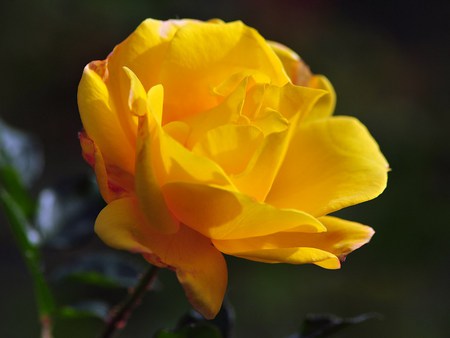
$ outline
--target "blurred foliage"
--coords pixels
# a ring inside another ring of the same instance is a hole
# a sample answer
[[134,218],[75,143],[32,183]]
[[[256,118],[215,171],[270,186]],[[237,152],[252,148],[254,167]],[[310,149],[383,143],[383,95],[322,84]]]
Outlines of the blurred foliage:
[[300,333],[296,336],[291,338],[318,338],[329,337],[335,333],[340,331],[349,326],[355,325],[374,318],[379,317],[379,315],[375,314],[365,314],[350,318],[341,318],[334,315],[326,314],[322,314],[320,315],[308,315],[303,324]]
[[86,175],[72,177],[67,177],[63,180],[41,190],[38,195],[36,211],[34,219],[34,223],[41,236],[41,244],[49,248],[58,249],[71,249],[81,245],[92,236],[92,227],[98,212],[104,204],[98,191],[95,179]]
[[[96,238],[89,226],[102,204],[86,177],[90,170],[82,161],[76,135],[81,127],[76,106],[76,90],[84,65],[94,59],[102,59],[146,17],[165,19],[179,17],[239,19],[256,28],[267,38],[285,43],[297,51],[315,72],[327,75],[335,86],[338,96],[337,113],[353,115],[362,120],[378,141],[392,168],[388,190],[375,201],[340,212],[342,216],[372,225],[377,233],[371,243],[349,256],[341,271],[327,271],[311,266],[266,265],[229,258],[229,298],[235,306],[237,319],[234,332],[236,337],[284,337],[297,330],[299,314],[332,312],[348,318],[362,312],[374,311],[383,314],[384,321],[371,320],[342,333],[336,333],[335,337],[442,337],[450,333],[449,302],[445,300],[450,279],[450,248],[448,244],[450,209],[450,144],[447,130],[450,123],[447,89],[449,45],[446,38],[449,34],[450,2],[416,3],[398,0],[392,2],[348,1],[265,0],[198,2],[183,0],[152,1],[60,0],[28,0],[24,2],[0,1],[0,38],[3,46],[0,62],[4,65],[0,82],[0,113],[2,121],[33,134],[31,148],[43,148],[47,159],[44,172],[42,158],[23,157],[26,162],[39,168],[34,179],[24,178],[32,169],[15,172],[14,165],[5,165],[5,152],[0,154],[2,188],[13,196],[35,237],[45,243],[39,250],[52,277],[61,267],[88,253],[97,254],[109,252]],[[32,302],[32,285],[22,259],[18,254],[4,216],[0,213],[0,315],[5,325],[0,326],[0,336],[15,338],[31,337],[39,330]],[[148,295],[121,336],[125,338],[149,337],[157,328],[176,326],[175,318],[189,307],[171,271],[161,271],[160,292]],[[64,278],[54,284],[59,305],[85,311],[88,303],[76,304],[75,300],[90,300],[96,309],[118,303],[127,291],[122,288],[103,289],[95,285],[97,270],[87,270],[83,281]],[[59,319],[55,331],[64,338],[88,336],[100,328],[101,320],[79,316],[71,319]],[[53,235],[35,211],[46,206],[49,215],[60,208],[68,208],[67,221],[56,213],[49,228],[60,234],[73,232],[74,243],[49,240]],[[26,146],[7,146],[8,154],[26,152]],[[68,207],[79,197],[89,202],[72,211]],[[4,143],[5,130],[3,122],[0,126],[0,142]],[[139,258],[128,256],[129,261],[144,263]]]

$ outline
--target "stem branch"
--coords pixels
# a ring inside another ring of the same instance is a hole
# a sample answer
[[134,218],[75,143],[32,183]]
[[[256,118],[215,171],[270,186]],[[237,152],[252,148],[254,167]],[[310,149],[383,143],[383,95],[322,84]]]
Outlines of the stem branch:
[[159,268],[155,266],[151,266],[147,271],[141,278],[137,285],[134,289],[127,297],[121,305],[113,312],[111,317],[108,321],[107,325],[104,330],[100,337],[103,338],[110,338],[114,335],[117,330],[124,328],[132,312],[136,307],[147,291],[151,286],[155,278]]

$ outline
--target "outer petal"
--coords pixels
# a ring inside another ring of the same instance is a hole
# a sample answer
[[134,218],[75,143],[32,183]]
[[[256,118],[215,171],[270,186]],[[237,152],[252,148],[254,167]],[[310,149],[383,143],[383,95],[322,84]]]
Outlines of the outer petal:
[[309,81],[307,85],[312,88],[324,90],[328,92],[328,95],[325,95],[320,98],[311,111],[306,117],[307,120],[310,120],[328,117],[332,115],[334,111],[336,103],[336,94],[334,89],[332,85],[327,78],[321,75],[314,75]]
[[[159,83],[159,71],[166,55],[168,48],[173,37],[180,27],[194,21],[192,20],[174,20],[162,21],[151,19],[145,19],[130,36],[114,48],[113,52],[109,55],[108,59],[109,79],[108,84],[115,90],[120,90],[120,86],[119,76],[124,75],[121,68],[126,67],[131,69],[142,82],[146,90]],[[127,101],[127,97],[124,96],[124,105]],[[122,79],[126,78],[120,77]]]
[[221,251],[225,253],[254,260],[262,260],[270,262],[282,262],[298,264],[305,263],[312,263],[320,265],[326,268],[334,268],[339,267],[337,257],[343,258],[350,253],[368,242],[374,233],[373,229],[367,226],[354,222],[344,220],[334,217],[327,216],[318,218],[326,227],[328,231],[319,233],[285,232],[281,232],[270,235],[237,240],[213,240],[214,245]]
[[142,253],[150,262],[159,266],[166,266],[174,269],[193,307],[209,319],[214,317],[220,309],[227,283],[227,271],[224,257],[211,244],[209,240],[187,227],[181,227],[177,233],[172,235],[164,235],[152,230],[140,213],[135,201],[129,198],[125,198],[114,201],[105,207],[96,219],[95,230],[102,240],[112,247]]
[[248,196],[209,185],[182,183],[170,183],[162,187],[166,202],[171,210],[181,222],[210,238],[221,239],[236,239],[257,236],[261,236],[281,231],[293,229],[306,232],[318,232],[327,230],[318,220],[303,212],[291,209],[277,209],[270,205],[258,202]]
[[133,33],[121,43],[115,47],[113,51],[107,58],[108,72],[108,76],[105,81],[111,94],[111,102],[115,110],[120,112],[119,116],[121,124],[130,140],[136,139],[136,124],[129,112],[128,105],[129,81],[126,74],[122,71],[124,66],[133,71],[142,83],[146,92],[152,87],[160,83],[159,79],[161,67],[172,39],[180,26],[188,24],[191,20],[176,20],[160,21],[151,19],[147,19],[139,25]]
[[[100,150],[104,157],[105,162],[110,166],[114,166],[130,173],[134,173],[134,149],[121,126],[117,115],[110,105],[110,98],[108,90],[101,77],[89,64],[85,68],[78,89],[78,105],[82,122],[87,135],[93,140]],[[92,63],[92,67],[96,67],[96,63]]]
[[312,114],[308,115],[308,118],[317,118],[330,116],[334,110],[336,102],[336,95],[332,85],[328,80],[328,79],[321,75],[313,75],[308,67],[298,55],[296,52],[285,46],[276,42],[269,42],[270,45],[280,59],[285,69],[293,84],[303,86],[305,86],[317,89],[321,89],[329,92],[329,95],[322,97],[317,105],[316,105]]
[[280,208],[293,208],[304,211],[315,216],[322,216],[345,207],[373,199],[383,191],[386,185],[388,166],[376,143],[362,124],[354,118],[344,117],[337,117],[315,121],[302,125],[292,139],[284,161],[267,197],[266,202]]
[[133,178],[128,173],[117,170],[108,170],[105,164],[102,154],[96,145],[93,140],[89,139],[85,132],[80,132],[79,135],[80,142],[82,149],[83,156],[87,163],[89,163],[94,169],[100,192],[105,201],[108,203],[116,199],[123,197],[133,191]]
[[312,76],[312,74],[309,68],[302,60],[297,53],[292,50],[286,46],[276,42],[270,40],[269,44],[279,58],[282,63],[285,70],[288,75],[293,83],[297,85],[307,86]]
[[306,247],[294,247],[288,248],[265,249],[233,253],[232,255],[250,260],[267,263],[277,263],[300,264],[312,263],[328,269],[336,269],[340,268],[340,261],[336,256],[328,252],[319,249]]

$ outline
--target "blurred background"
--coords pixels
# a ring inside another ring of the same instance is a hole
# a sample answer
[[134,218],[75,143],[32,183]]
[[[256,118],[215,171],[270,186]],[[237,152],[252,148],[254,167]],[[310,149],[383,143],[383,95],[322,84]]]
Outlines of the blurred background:
[[[366,125],[379,143],[391,166],[388,188],[380,198],[338,213],[347,218],[374,226],[376,234],[371,243],[349,256],[340,271],[329,271],[313,266],[268,265],[229,258],[229,276],[228,299],[237,313],[233,337],[282,338],[296,331],[306,313],[330,312],[345,317],[375,311],[383,316],[350,328],[335,337],[447,337],[450,330],[450,223],[450,118],[448,101],[450,14],[450,2],[370,1],[231,0],[205,1],[169,0],[165,1],[59,0],[22,1],[2,0],[0,4],[1,75],[0,80],[0,118],[10,125],[33,135],[43,146],[45,161],[43,176],[33,185],[32,193],[34,197],[44,188],[91,172],[80,156],[77,133],[81,128],[76,101],[77,87],[84,65],[93,59],[102,59],[146,17],[161,19],[190,17],[199,19],[220,18],[226,21],[241,20],[257,29],[265,38],[286,44],[299,53],[314,72],[326,75],[335,86],[338,98],[336,114],[356,116]],[[30,279],[22,258],[16,248],[8,224],[0,216],[0,338],[38,337],[39,327]],[[139,338],[150,337],[157,328],[172,327],[189,306],[172,272],[161,271],[157,292],[148,294],[120,337]],[[51,276],[56,266],[82,255],[87,251],[107,250],[92,234],[87,242],[65,251],[49,249],[43,252]],[[100,322],[93,319],[62,320],[57,329],[57,337],[93,337],[101,327]],[[63,303],[81,289],[71,292],[56,286],[58,303]],[[140,258],[126,256],[133,264],[142,265]],[[114,303],[124,294],[108,296]]]

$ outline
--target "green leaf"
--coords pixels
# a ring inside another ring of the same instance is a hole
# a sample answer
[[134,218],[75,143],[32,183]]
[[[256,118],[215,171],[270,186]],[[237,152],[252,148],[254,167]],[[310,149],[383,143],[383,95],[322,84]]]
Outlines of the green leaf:
[[171,330],[165,329],[158,332],[154,337],[157,338],[227,338],[231,337],[231,332],[235,318],[234,311],[229,302],[225,301],[223,304],[221,309],[216,317],[212,320],[207,320],[200,314],[194,310],[190,311],[179,320],[175,330]]
[[66,318],[98,318],[104,321],[108,318],[109,310],[110,310],[109,306],[106,302],[100,301],[93,300],[89,301],[85,301],[76,303],[69,306],[63,306],[58,312],[58,316]]
[[299,334],[296,338],[319,338],[328,337],[333,334],[349,326],[361,323],[370,319],[376,318],[380,318],[380,315],[375,313],[369,313],[365,314],[361,314],[361,315],[349,318],[341,318],[337,316],[330,314],[311,314],[307,316],[303,324]]
[[35,208],[35,203],[30,197],[27,191],[24,187],[19,176],[14,168],[10,165],[6,163],[1,163],[3,161],[0,161],[0,187],[4,189],[13,197],[15,201],[22,210],[26,217],[30,217],[33,215]]
[[142,270],[142,265],[128,259],[128,257],[115,253],[92,253],[78,258],[61,266],[54,271],[53,276],[56,280],[71,280],[97,286],[111,288],[129,288],[134,286],[139,278]]
[[210,324],[215,326],[220,332],[223,338],[227,338],[231,337],[231,335],[235,320],[235,315],[234,310],[230,303],[225,299],[220,310],[216,317],[212,320],[207,320],[200,314],[194,310],[189,311],[187,314],[180,319],[177,325],[177,328],[185,327],[189,325],[196,324]]
[[188,326],[179,329],[175,331],[165,330],[161,330],[155,334],[154,338],[223,338],[218,328],[211,324],[207,323],[198,323],[196,324],[191,324]]
[[53,312],[55,307],[53,297],[41,269],[41,258],[35,242],[29,239],[33,238],[31,229],[26,218],[26,216],[19,206],[5,189],[0,188],[0,205],[5,212],[5,214],[11,226],[11,229],[20,250],[24,258],[26,264],[32,276],[39,311],[41,318],[50,316]]

